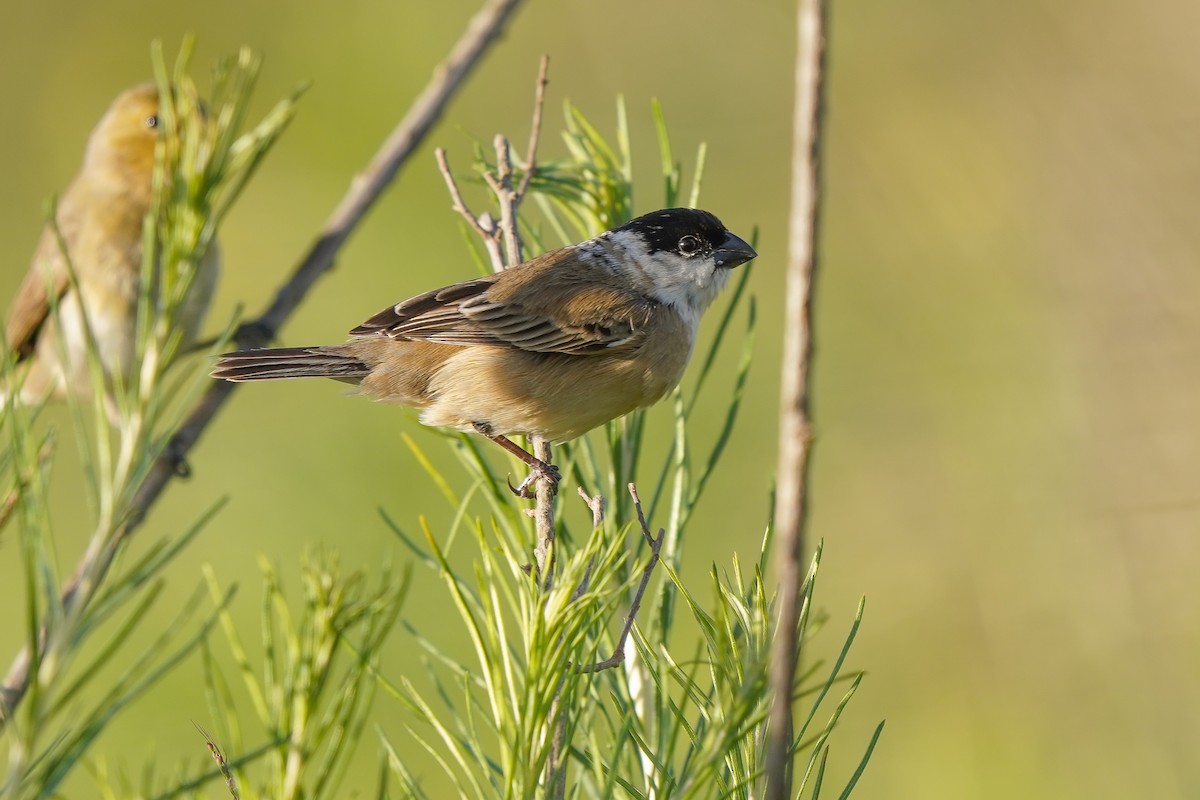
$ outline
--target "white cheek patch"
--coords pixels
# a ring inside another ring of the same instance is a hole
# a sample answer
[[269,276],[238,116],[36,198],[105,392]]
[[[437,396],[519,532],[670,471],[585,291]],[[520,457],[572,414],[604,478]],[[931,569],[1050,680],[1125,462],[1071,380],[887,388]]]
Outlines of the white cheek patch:
[[639,260],[639,264],[647,275],[652,278],[659,299],[698,316],[709,306],[728,280],[728,270],[716,268],[711,258],[701,256],[688,258],[672,253],[659,253]]
[[595,241],[595,252],[591,246],[580,247],[580,258],[588,258],[595,263],[610,263],[614,269],[627,269],[631,267],[642,276],[643,290],[665,304],[672,306],[695,332],[700,317],[728,281],[730,270],[717,268],[712,258],[708,256],[685,257],[673,252],[646,253],[646,243],[640,235],[631,231],[609,232]]

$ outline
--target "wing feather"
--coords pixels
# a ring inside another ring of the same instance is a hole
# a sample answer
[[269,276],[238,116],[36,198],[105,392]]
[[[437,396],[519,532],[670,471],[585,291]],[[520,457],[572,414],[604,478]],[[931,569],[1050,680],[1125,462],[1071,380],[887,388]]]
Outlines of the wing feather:
[[475,345],[505,346],[533,352],[584,355],[631,348],[639,344],[659,303],[615,281],[610,272],[599,267],[581,278],[580,269],[588,269],[575,260],[570,247],[540,257],[495,275],[448,286],[403,301],[378,313],[349,333],[356,337],[382,336],[466,346]]
[[[29,269],[12,302],[5,324],[5,340],[10,351],[17,354],[18,360],[22,360],[32,355],[37,344],[38,336],[49,316],[52,305],[62,298],[68,288],[69,276],[57,238],[48,226],[43,231]],[[65,237],[68,233],[66,221],[60,216],[60,227]]]

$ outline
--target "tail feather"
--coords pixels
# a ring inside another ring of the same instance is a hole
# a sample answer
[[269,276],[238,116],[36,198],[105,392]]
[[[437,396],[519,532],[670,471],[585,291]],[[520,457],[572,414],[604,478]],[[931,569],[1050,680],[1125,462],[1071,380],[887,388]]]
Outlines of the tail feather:
[[256,349],[226,354],[220,357],[211,373],[212,377],[236,382],[311,377],[323,377],[355,381],[360,380],[369,374],[371,368],[359,359],[346,353],[341,347],[311,347]]

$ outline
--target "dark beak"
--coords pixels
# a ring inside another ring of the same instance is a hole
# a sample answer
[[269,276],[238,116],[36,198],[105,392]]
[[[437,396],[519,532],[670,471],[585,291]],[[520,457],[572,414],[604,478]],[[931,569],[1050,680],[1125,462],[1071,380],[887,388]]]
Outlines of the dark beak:
[[713,251],[713,256],[716,266],[720,268],[734,268],[755,258],[757,254],[753,247],[733,233],[727,232],[725,239],[719,247]]

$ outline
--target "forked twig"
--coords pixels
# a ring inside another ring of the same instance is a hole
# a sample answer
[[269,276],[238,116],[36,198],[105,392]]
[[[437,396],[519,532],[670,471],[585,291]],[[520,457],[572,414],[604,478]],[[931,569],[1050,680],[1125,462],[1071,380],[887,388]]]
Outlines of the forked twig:
[[494,270],[498,271],[503,268],[503,257],[500,241],[500,233],[490,215],[475,216],[468,208],[450,168],[445,149],[440,147],[435,149],[435,158],[452,200],[452,209],[462,216],[484,243]]
[[[594,530],[600,528],[604,521],[607,504],[605,498],[599,494],[591,496],[581,487],[577,487],[577,492],[592,513]],[[582,579],[573,592],[571,598],[572,603],[577,600],[589,589],[594,560],[589,562]]]
[[660,527],[657,538],[651,534],[635,484],[629,483],[628,489],[633,499],[641,532],[650,546],[651,556],[644,569],[639,586],[635,594],[616,645],[611,656],[603,661],[578,667],[577,671],[584,674],[597,672],[619,666],[625,659],[625,648],[642,601],[653,571],[660,559],[661,547],[665,537],[665,530]]
[[522,168],[524,173],[520,183],[515,189],[512,182],[513,168],[510,142],[501,134],[497,134],[493,141],[497,163],[495,172],[488,170],[483,173],[483,178],[495,196],[500,210],[501,218],[498,224],[487,212],[476,215],[468,207],[449,165],[445,148],[435,149],[435,159],[452,200],[452,209],[460,215],[485,243],[494,272],[523,262],[523,247],[520,239],[517,213],[536,167],[536,149],[538,145],[545,98],[549,60],[548,55],[543,55],[540,62],[533,109],[529,147]]
[[[439,168],[451,196],[452,206],[483,240],[494,270],[498,272],[522,262],[524,254],[519,228],[518,211],[536,167],[536,149],[539,142],[548,72],[549,56],[542,55],[535,91],[529,146],[523,165],[524,174],[518,185],[513,186],[513,164],[510,142],[501,133],[495,136],[496,169],[483,172],[483,177],[496,198],[500,213],[498,224],[485,214],[476,215],[469,210],[449,166],[445,151],[439,148],[435,153]],[[534,554],[540,576],[547,587],[553,577],[554,497],[551,484],[541,479],[536,486],[536,504],[534,509],[537,537]],[[533,455],[546,464],[552,464],[552,454],[549,443],[534,435],[531,439]]]
[[577,492],[592,513],[593,519],[593,528],[598,528],[602,525],[607,507],[607,503],[605,499],[602,495],[598,494],[594,496],[590,496],[582,487],[578,487]]

